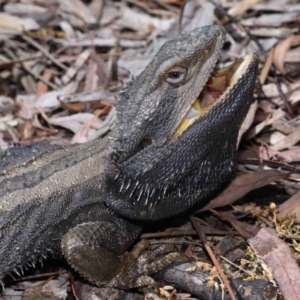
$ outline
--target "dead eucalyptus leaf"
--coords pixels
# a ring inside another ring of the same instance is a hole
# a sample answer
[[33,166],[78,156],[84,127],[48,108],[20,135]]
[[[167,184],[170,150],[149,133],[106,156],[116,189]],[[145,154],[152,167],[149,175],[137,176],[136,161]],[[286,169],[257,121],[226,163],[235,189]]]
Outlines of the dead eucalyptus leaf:
[[299,222],[300,222],[300,191],[299,191],[296,193],[290,198],[279,206],[279,208],[278,217],[283,218],[284,218],[295,215],[296,217],[296,221]]
[[242,124],[240,130],[239,129],[238,140],[237,145],[239,145],[242,137],[245,132],[250,128],[253,123],[253,122],[257,108],[258,105],[256,100],[250,107],[250,108],[247,114],[245,119]]
[[293,35],[278,43],[278,44],[275,48],[273,59],[273,61],[278,70],[283,74],[286,74],[286,71],[284,65],[285,59],[285,55],[288,49],[292,47],[292,46],[296,46],[300,44],[300,35]]
[[233,7],[228,10],[228,14],[229,14],[234,17],[241,15],[247,10],[251,8],[253,6],[259,2],[261,1],[259,0],[244,0],[242,1],[236,2],[236,3]]
[[276,170],[263,170],[263,171],[247,174],[241,174],[236,177],[220,194],[211,200],[210,200],[208,204],[201,209],[202,211],[231,204],[247,194],[249,192],[253,190],[264,186],[270,183],[284,178],[289,175],[280,172]]
[[212,210],[219,216],[219,217],[228,222],[236,229],[243,238],[248,239],[253,237],[258,233],[259,229],[259,227],[249,224],[245,222],[242,222],[238,220],[236,220],[230,217],[230,214],[226,212],[220,212]]
[[268,229],[262,228],[255,237],[248,240],[249,243],[259,257],[264,263],[264,270],[270,279],[274,278],[276,281],[285,300],[286,299],[300,300],[300,269],[288,245],[278,237],[275,231]]
[[294,128],[293,132],[288,135],[284,138],[282,139],[273,146],[272,145],[273,150],[279,151],[280,150],[287,149],[294,145],[300,141],[300,125],[299,125],[295,128]]

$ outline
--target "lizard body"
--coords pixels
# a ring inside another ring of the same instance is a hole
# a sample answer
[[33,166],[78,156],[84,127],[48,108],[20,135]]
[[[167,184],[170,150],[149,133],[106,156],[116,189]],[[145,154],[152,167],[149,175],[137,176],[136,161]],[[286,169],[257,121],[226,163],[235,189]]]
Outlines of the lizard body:
[[[13,148],[0,153],[0,268],[0,280],[8,274],[18,273],[28,264],[33,264],[54,249],[60,248],[67,261],[84,277],[94,284],[124,288],[138,287],[155,283],[149,276],[178,258],[178,254],[168,247],[161,247],[156,253],[146,250],[147,245],[139,244],[129,253],[125,251],[134,243],[145,223],[170,217],[186,211],[206,199],[232,178],[234,170],[235,151],[238,131],[251,103],[258,61],[257,55],[252,54],[220,72],[212,73],[224,41],[224,30],[219,26],[211,26],[196,29],[164,44],[147,68],[121,91],[117,105],[117,122],[112,139],[95,140],[82,145],[58,146],[33,145]],[[159,254],[167,254],[162,259],[155,259]]]

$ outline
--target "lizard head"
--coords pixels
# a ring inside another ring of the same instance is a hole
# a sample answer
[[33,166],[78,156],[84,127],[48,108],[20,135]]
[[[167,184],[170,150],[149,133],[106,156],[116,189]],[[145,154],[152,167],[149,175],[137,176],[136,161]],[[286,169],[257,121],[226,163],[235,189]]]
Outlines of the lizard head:
[[122,215],[141,220],[152,220],[165,218],[182,212],[208,197],[231,179],[233,174],[238,131],[251,103],[258,62],[256,54],[250,54],[232,65],[218,71],[213,71],[223,44],[225,33],[221,26],[209,26],[196,29],[164,44],[145,70],[121,92],[117,106],[118,118],[114,146],[106,168],[106,179],[111,191],[107,201],[108,205]]

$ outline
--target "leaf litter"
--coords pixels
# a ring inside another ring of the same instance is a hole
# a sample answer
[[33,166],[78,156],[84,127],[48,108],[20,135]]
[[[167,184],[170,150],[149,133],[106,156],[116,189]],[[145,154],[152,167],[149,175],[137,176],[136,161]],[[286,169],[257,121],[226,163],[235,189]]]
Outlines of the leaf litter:
[[[200,212],[201,220],[212,229],[233,226],[242,236],[234,237],[244,257],[231,263],[244,263],[243,267],[251,271],[251,279],[275,280],[280,288],[281,298],[290,299],[300,297],[291,280],[281,284],[282,278],[274,275],[285,272],[290,264],[299,264],[300,180],[299,172],[300,152],[300,53],[299,26],[300,4],[294,0],[244,1],[233,0],[207,1],[193,0],[185,2],[181,0],[121,1],[41,0],[37,1],[25,0],[8,1],[2,1],[0,12],[0,38],[2,45],[0,52],[0,147],[5,148],[12,144],[45,141],[57,144],[82,143],[108,134],[113,127],[115,118],[115,98],[122,83],[139,74],[152,58],[160,45],[180,32],[215,23],[224,25],[227,32],[226,42],[219,61],[222,66],[254,50],[260,57],[260,67],[254,97],[255,101],[242,127],[239,140],[237,176],[225,189],[201,210],[222,207],[223,217],[215,213]],[[281,257],[281,264],[275,265],[276,260],[261,254],[261,249],[267,240],[272,240],[267,251],[276,257],[279,247],[293,254]],[[244,274],[232,266],[220,261],[230,278],[248,278],[250,273]],[[250,246],[243,248],[245,234],[241,231],[244,223],[246,228],[253,226],[252,232],[260,232],[250,239]],[[225,238],[207,234],[212,247]],[[299,276],[299,270],[292,265],[293,276]],[[296,293],[291,296],[283,287],[289,288]],[[271,233],[264,231],[266,226],[275,229]]]

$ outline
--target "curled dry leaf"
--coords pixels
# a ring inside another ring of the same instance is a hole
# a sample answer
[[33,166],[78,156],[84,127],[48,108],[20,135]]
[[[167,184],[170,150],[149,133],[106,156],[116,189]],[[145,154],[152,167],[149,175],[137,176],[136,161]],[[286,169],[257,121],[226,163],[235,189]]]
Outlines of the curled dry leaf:
[[287,177],[288,175],[280,172],[276,170],[263,170],[263,171],[247,174],[241,174],[236,177],[223,191],[214,198],[205,206],[200,210],[202,211],[231,204],[247,194],[249,192],[253,190],[264,186],[270,183]]
[[267,77],[272,64],[274,53],[274,48],[271,48],[271,49],[268,54],[268,56],[260,73],[259,78],[260,84],[262,85],[264,84]]
[[274,56],[273,57],[273,61],[278,70],[283,74],[286,74],[286,71],[284,65],[285,59],[285,55],[288,49],[294,46],[296,46],[300,44],[300,35],[292,35],[279,43],[275,48]]
[[300,270],[291,251],[286,243],[277,237],[275,231],[273,235],[269,230],[262,228],[255,237],[248,240],[249,243],[252,247],[258,256],[264,263],[266,268],[265,271],[269,272],[271,278],[272,276],[276,281],[285,300],[286,299],[291,299],[295,300],[300,299]]

